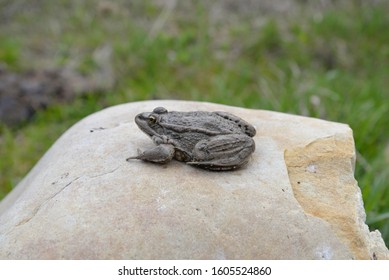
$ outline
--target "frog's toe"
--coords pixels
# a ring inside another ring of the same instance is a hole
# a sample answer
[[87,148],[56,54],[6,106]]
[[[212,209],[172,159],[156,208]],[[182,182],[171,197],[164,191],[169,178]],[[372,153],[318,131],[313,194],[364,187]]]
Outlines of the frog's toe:
[[128,161],[129,161],[133,159],[142,159],[140,158],[142,154],[142,151],[139,149],[137,149],[137,154],[139,155],[129,157],[125,160]]

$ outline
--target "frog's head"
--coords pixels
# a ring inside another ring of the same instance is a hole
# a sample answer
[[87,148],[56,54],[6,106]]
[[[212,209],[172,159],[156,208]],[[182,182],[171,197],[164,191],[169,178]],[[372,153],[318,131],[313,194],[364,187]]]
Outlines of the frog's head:
[[164,133],[164,129],[162,125],[161,124],[163,117],[169,112],[163,107],[157,107],[151,112],[146,112],[138,114],[135,118],[135,121],[139,128],[145,133],[151,137],[152,136],[159,135],[163,135]]

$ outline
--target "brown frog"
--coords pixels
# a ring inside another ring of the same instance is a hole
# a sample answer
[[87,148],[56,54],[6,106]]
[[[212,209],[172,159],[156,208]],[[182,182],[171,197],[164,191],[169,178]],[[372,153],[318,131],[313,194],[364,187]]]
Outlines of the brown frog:
[[256,134],[256,130],[252,125],[240,118],[232,114],[225,112],[208,112],[204,111],[182,112],[173,111],[169,113],[164,107],[157,107],[151,112],[146,112],[138,114],[135,118],[135,122],[142,131],[151,137],[157,147],[141,152],[138,150],[139,155],[126,159],[138,159],[158,163],[166,163],[175,158],[176,160],[185,162],[188,164],[211,170],[232,170],[241,167],[247,163],[250,155],[255,151],[255,143],[252,138]]

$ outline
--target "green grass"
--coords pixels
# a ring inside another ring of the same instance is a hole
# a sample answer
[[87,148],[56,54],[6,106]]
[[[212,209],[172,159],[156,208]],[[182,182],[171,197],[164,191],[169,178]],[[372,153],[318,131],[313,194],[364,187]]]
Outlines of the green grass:
[[0,198],[5,196],[21,179],[58,137],[70,126],[85,116],[102,108],[120,103],[148,99],[185,99],[207,101],[251,108],[265,109],[315,117],[348,124],[353,128],[358,157],[355,176],[362,190],[368,222],[371,229],[379,228],[388,246],[389,242],[389,118],[389,16],[389,5],[363,5],[358,1],[313,13],[303,13],[299,16],[268,15],[258,24],[256,14],[226,16],[219,22],[212,21],[206,2],[200,2],[191,9],[180,7],[168,15],[163,23],[156,25],[163,16],[164,10],[149,1],[129,3],[119,0],[119,9],[107,13],[99,12],[94,1],[56,1],[55,5],[49,1],[41,1],[37,9],[22,9],[0,24],[0,61],[15,70],[27,69],[40,64],[43,58],[58,66],[65,65],[76,58],[80,61],[79,70],[86,74],[95,68],[91,52],[103,44],[110,44],[113,49],[113,62],[117,83],[112,91],[102,94],[91,94],[79,98],[72,104],[57,105],[37,114],[33,121],[15,129],[0,126]]

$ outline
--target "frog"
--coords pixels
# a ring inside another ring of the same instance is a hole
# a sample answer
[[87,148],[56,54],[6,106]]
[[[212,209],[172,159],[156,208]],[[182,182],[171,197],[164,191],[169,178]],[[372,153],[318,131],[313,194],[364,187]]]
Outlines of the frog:
[[156,163],[165,164],[174,159],[193,166],[213,171],[225,171],[234,170],[240,168],[248,163],[250,156],[255,151],[255,143],[253,139],[256,133],[254,126],[241,118],[230,113],[221,111],[192,111],[188,112],[170,111],[163,107],[157,107],[151,112],[145,112],[137,114],[135,118],[135,122],[141,131],[148,135],[156,145],[156,147],[143,151],[138,149],[138,155],[130,157],[125,160],[129,161],[136,159]]

